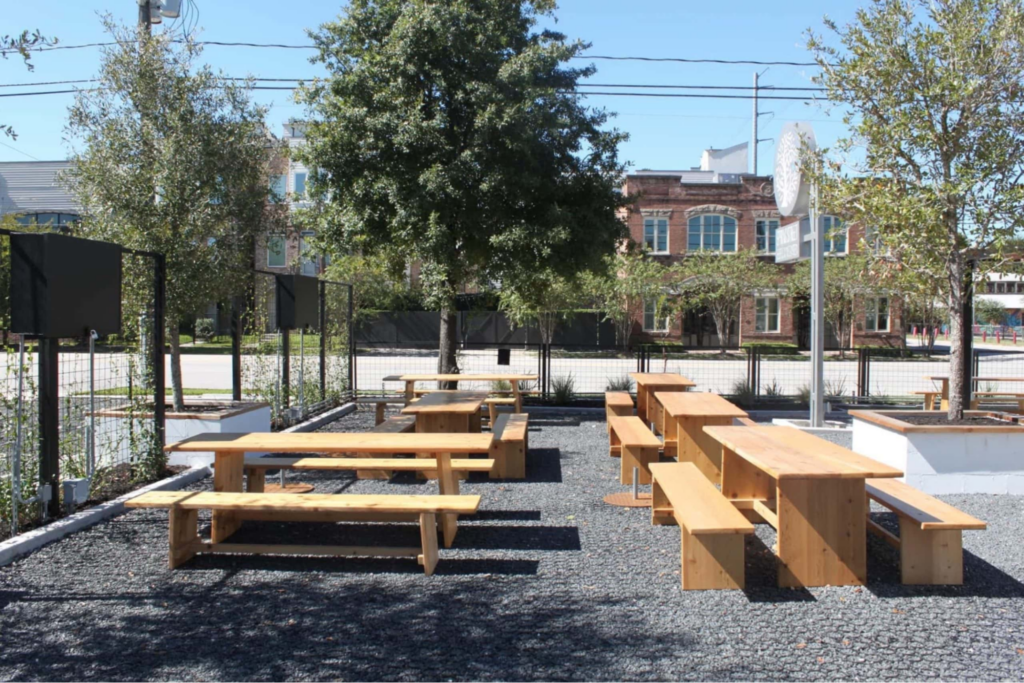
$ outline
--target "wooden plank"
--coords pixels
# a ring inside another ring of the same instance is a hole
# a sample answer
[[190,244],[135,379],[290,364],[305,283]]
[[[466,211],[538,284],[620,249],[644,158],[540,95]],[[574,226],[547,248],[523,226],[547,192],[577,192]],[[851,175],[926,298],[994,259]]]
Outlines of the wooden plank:
[[704,431],[704,427],[716,425],[728,426],[732,424],[732,417],[717,415],[711,416],[689,415],[681,415],[674,417],[670,416],[666,422],[666,434],[674,433],[678,442],[677,455],[679,462],[693,462],[712,483],[719,484],[721,479],[722,446],[712,436]]
[[743,589],[745,585],[745,538],[741,535],[697,534],[684,527],[681,532],[682,586],[684,590],[731,589]]
[[486,453],[490,448],[492,435],[479,433],[438,433],[434,434],[414,433],[389,434],[372,432],[350,433],[317,432],[301,433],[279,433],[203,433],[166,446],[164,450],[181,452],[210,451],[225,453],[264,452],[279,453],[429,453],[433,452],[466,453]]
[[654,386],[671,387],[669,386],[691,387],[696,386],[695,382],[676,373],[652,373],[630,372],[629,375],[637,384],[649,387]]
[[238,493],[192,492],[183,498],[181,492],[152,491],[127,501],[125,507],[138,508],[167,508],[178,505],[187,510],[259,511],[264,512],[286,511],[297,512],[352,512],[397,513],[450,512],[460,514],[474,514],[480,505],[480,495],[393,495],[325,494]]
[[196,552],[196,545],[199,540],[198,531],[198,510],[186,510],[175,506],[170,508],[169,521],[169,568],[173,569],[192,558]]
[[674,417],[719,417],[738,418],[747,417],[748,413],[717,394],[700,392],[665,392],[659,391],[654,394],[655,399],[661,404],[666,413]]
[[[245,469],[250,471],[272,469],[343,471],[364,470],[421,471],[436,469],[436,460],[432,458],[415,459],[411,458],[252,458],[245,461]],[[458,471],[489,472],[495,463],[489,459],[475,459],[461,458],[451,460],[452,469]]]
[[898,514],[909,518],[919,525],[922,530],[963,529],[982,530],[988,528],[986,523],[952,506],[900,481],[885,479],[871,479],[866,482],[866,492],[870,497]]
[[866,520],[867,531],[879,537],[892,547],[898,549],[900,548],[900,538],[870,519]]
[[474,413],[479,411],[482,404],[487,398],[487,392],[458,391],[454,392],[448,392],[436,391],[423,397],[416,402],[402,409],[402,414],[415,415],[433,413]]
[[690,463],[651,463],[650,469],[655,481],[673,509],[673,513],[678,523],[694,534],[743,534],[754,533],[753,525]]
[[866,582],[866,536],[867,502],[863,479],[837,479],[786,479],[778,481],[777,511],[778,523],[779,587],[796,587],[862,585]]
[[633,469],[637,469],[637,483],[643,485],[651,484],[650,464],[659,462],[659,446],[641,446],[626,444],[622,444],[620,451],[620,483],[624,485],[631,485],[633,481]]
[[746,499],[774,500],[776,493],[777,481],[764,471],[726,447],[722,447],[721,493],[729,500]]
[[[238,493],[243,491],[243,471],[244,453],[233,453],[215,452],[215,459],[216,465],[213,478],[213,488],[215,492],[228,493]],[[223,542],[241,527],[241,521],[229,512],[221,511],[214,511],[212,515],[211,530],[211,537],[214,543]]]
[[903,476],[903,471],[879,462],[873,459],[801,430],[787,427],[780,430],[772,432],[772,436],[782,443],[806,454],[831,459],[851,468],[861,471],[866,477],[881,478],[894,478]]
[[631,412],[634,406],[633,400],[628,392],[620,391],[610,391],[605,393],[605,399],[606,407],[628,408]]
[[960,529],[922,530],[916,522],[906,517],[900,516],[900,527],[901,583],[908,585],[961,585],[963,581],[963,566],[962,533]]
[[421,513],[420,518],[421,547],[422,553],[418,558],[419,563],[424,567],[425,574],[429,576],[433,574],[439,559],[438,549],[437,528],[436,515],[429,513]]
[[609,424],[615,433],[620,444],[625,445],[643,447],[661,447],[662,443],[650,430],[639,417],[629,416],[625,417],[612,417],[608,419]]

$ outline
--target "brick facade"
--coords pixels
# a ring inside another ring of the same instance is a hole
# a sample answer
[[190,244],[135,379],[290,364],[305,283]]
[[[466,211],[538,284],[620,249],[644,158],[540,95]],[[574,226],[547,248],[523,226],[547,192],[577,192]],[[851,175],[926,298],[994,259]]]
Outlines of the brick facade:
[[[656,253],[651,256],[669,266],[686,258],[689,219],[694,216],[709,214],[727,216],[736,220],[737,248],[748,249],[756,247],[756,222],[760,219],[779,220],[781,226],[795,221],[791,218],[780,218],[775,204],[771,176],[736,176],[734,182],[683,182],[686,173],[644,172],[627,176],[623,192],[639,199],[626,216],[631,238],[638,243],[644,243],[644,218],[667,219],[668,236],[666,253]],[[779,292],[779,332],[756,332],[754,296],[746,297],[741,301],[738,329],[725,345],[753,342],[776,342],[799,343],[807,341],[808,331],[801,328],[800,317],[785,292]],[[889,332],[869,332],[865,330],[863,302],[857,302],[851,338],[843,346],[879,345],[898,346],[902,333],[902,310],[897,301],[890,301]],[[642,319],[635,325],[635,338],[644,341],[670,340],[693,344],[697,338],[707,339],[708,335],[689,328],[679,315],[674,317],[666,333],[644,332]],[[856,251],[864,235],[863,227],[852,225],[847,229],[847,251]],[[718,344],[717,334],[703,345]],[[792,273],[792,266],[784,266],[784,274]]]

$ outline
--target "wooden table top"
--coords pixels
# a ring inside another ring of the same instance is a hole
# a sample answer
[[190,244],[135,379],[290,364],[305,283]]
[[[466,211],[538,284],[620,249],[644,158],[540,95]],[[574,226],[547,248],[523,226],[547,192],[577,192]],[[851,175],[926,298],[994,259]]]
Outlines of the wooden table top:
[[255,452],[334,453],[488,453],[494,437],[489,433],[344,433],[312,432],[308,433],[203,433],[166,446],[165,451],[238,453]]
[[628,374],[638,385],[647,386],[674,386],[691,387],[696,386],[695,382],[676,373],[650,373],[632,372]]
[[539,377],[535,374],[518,374],[486,373],[484,374],[418,374],[392,375],[384,377],[382,381],[403,381],[407,382],[430,381],[515,381],[536,381]]
[[413,415],[424,413],[460,413],[471,414],[480,410],[482,404],[488,397],[488,391],[437,391],[426,395],[402,409],[402,413]]
[[791,427],[767,426],[706,426],[705,432],[744,459],[776,479],[855,478],[886,478],[903,476],[903,472],[820,438]]
[[739,418],[748,416],[748,413],[717,394],[704,392],[688,392],[655,392],[655,398],[663,407],[666,412],[673,417],[730,417]]

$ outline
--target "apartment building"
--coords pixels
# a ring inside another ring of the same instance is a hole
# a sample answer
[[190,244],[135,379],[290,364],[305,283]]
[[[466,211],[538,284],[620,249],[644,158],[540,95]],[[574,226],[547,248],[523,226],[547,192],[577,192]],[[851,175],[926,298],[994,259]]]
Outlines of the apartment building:
[[[623,192],[638,199],[627,218],[631,239],[646,246],[652,257],[669,265],[682,260],[695,251],[712,251],[726,256],[741,249],[755,249],[767,260],[774,260],[777,229],[796,220],[792,218],[783,219],[777,211],[771,177],[747,174],[747,143],[720,150],[705,150],[699,167],[683,170],[640,170],[626,176]],[[783,342],[809,345],[810,319],[806,303],[792,300],[781,285],[772,291],[753,292],[741,300],[738,321],[726,340],[719,340],[710,317],[695,310],[683,316],[656,316],[656,301],[647,302],[642,320],[636,321],[635,338],[651,341],[666,340],[697,346],[735,345],[747,342]],[[867,296],[856,304],[850,339],[840,340],[832,332],[826,342],[832,348],[868,345],[898,345],[902,332],[900,306],[888,296]],[[826,252],[830,258],[842,258],[858,248],[865,233],[857,226],[847,226],[840,216],[825,216]],[[783,266],[783,273],[792,272],[792,266]]]

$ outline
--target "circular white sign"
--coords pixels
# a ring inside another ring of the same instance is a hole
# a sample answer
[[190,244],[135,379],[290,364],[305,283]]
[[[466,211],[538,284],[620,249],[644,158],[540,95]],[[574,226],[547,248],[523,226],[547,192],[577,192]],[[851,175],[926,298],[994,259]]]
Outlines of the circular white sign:
[[774,172],[774,193],[778,209],[781,215],[786,216],[803,215],[809,212],[810,184],[804,177],[802,164],[807,153],[816,151],[816,142],[813,130],[808,123],[795,122],[785,125],[777,142]]

